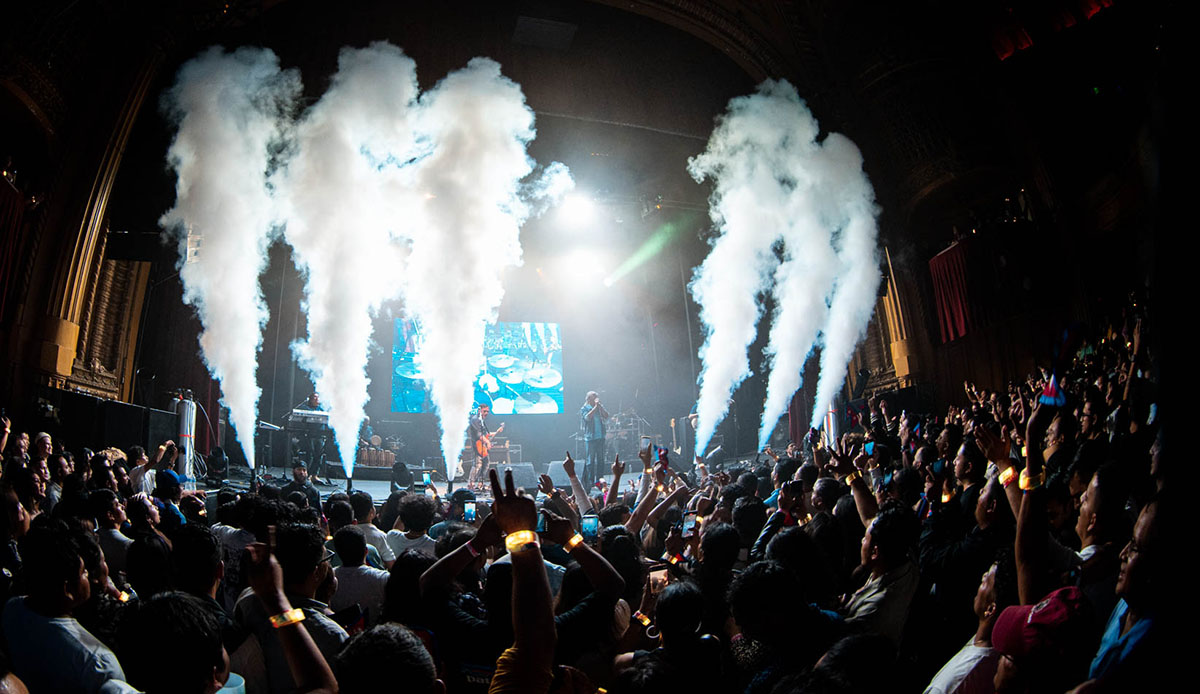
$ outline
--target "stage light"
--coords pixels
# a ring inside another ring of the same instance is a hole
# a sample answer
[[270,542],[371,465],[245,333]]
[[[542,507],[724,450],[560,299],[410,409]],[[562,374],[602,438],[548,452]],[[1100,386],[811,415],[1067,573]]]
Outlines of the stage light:
[[596,214],[596,206],[593,200],[584,194],[574,193],[566,195],[559,207],[559,218],[573,226],[583,226],[594,221]]

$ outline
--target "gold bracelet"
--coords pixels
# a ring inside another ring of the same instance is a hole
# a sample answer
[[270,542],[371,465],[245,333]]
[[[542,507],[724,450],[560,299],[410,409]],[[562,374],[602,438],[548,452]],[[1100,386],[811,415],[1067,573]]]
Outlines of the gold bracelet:
[[843,481],[848,485],[852,484],[855,480],[861,478],[862,474],[860,470],[856,470],[846,475]]
[[522,530],[507,534],[505,538],[505,544],[506,548],[511,554],[538,546],[538,539],[536,533],[531,530]]
[[577,533],[563,545],[565,551],[570,552],[584,542],[584,538],[581,534]]
[[269,617],[270,624],[275,628],[280,628],[301,622],[305,619],[305,615],[302,609],[298,608],[294,608],[280,614]]
[[1044,469],[1035,477],[1028,476],[1028,468],[1021,471],[1019,479],[1019,486],[1022,491],[1029,491],[1040,487],[1045,483],[1046,474]]
[[1003,487],[1007,488],[1012,482],[1016,476],[1016,469],[1013,467],[1009,467],[999,474],[999,478],[998,478]]

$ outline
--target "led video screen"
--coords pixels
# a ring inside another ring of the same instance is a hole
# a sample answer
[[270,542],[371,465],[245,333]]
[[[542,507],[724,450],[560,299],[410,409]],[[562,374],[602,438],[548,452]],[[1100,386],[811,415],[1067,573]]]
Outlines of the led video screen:
[[[555,323],[499,322],[487,326],[484,345],[485,363],[474,382],[474,403],[489,405],[493,414],[557,414],[563,412],[563,387],[562,348],[559,325]],[[396,319],[392,355],[392,411],[399,413],[428,413],[434,411],[423,374],[416,362],[416,353],[422,341],[419,326],[410,319]]]

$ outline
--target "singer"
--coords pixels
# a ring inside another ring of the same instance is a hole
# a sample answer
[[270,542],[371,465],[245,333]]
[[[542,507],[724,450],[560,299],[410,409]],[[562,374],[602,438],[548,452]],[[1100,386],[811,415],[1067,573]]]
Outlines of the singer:
[[607,422],[610,416],[601,403],[597,391],[589,391],[580,412],[581,424],[585,446],[585,460],[584,479],[590,484],[595,482],[601,470],[602,462],[605,458]]

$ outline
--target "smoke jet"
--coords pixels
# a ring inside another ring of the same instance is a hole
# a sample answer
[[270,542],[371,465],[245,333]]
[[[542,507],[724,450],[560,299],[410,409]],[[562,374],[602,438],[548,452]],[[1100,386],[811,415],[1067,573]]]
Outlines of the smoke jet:
[[870,316],[878,281],[874,200],[857,148],[845,137],[832,133],[821,142],[818,124],[789,82],[768,80],[752,95],[733,99],[712,133],[705,152],[689,160],[689,171],[697,181],[713,180],[709,211],[717,234],[711,251],[697,271],[690,287],[707,334],[699,355],[702,359],[696,449],[701,454],[727,411],[729,396],[749,374],[748,348],[756,337],[764,292],[771,291],[776,305],[765,354],[771,369],[759,438],[763,446],[801,381],[803,368],[819,338],[824,339],[817,399],[825,407],[843,382],[845,366]]
[[540,176],[521,184],[535,168],[525,149],[535,136],[534,115],[517,84],[501,75],[499,63],[477,57],[421,96],[417,119],[418,140],[431,144],[428,151],[411,167],[412,187],[420,193],[420,204],[410,211],[414,218],[412,252],[404,288],[406,310],[416,321],[423,335],[416,359],[440,419],[442,449],[448,477],[452,479],[472,407],[473,382],[483,363],[483,342],[486,323],[494,321],[504,292],[502,272],[521,263],[520,227],[540,202],[551,201],[574,187],[563,165],[553,164]]
[[352,476],[369,383],[366,371],[372,332],[372,317],[384,302],[399,295],[408,251],[405,206],[413,204],[413,194],[400,182],[404,175],[400,167],[418,151],[412,123],[417,92],[415,62],[394,45],[379,42],[362,49],[345,48],[339,53],[338,70],[326,92],[295,126],[293,155],[278,181],[287,221],[285,236],[306,279],[304,309],[308,318],[308,338],[292,346],[301,364],[311,373],[318,394],[329,411],[331,425],[347,478]]
[[202,329],[199,339],[202,355],[211,374],[220,382],[223,404],[230,409],[230,421],[251,467],[255,465],[253,436],[258,415],[257,355],[262,343],[262,328],[268,316],[258,279],[266,261],[266,250],[274,219],[274,205],[266,180],[272,147],[281,139],[281,120],[301,90],[296,71],[281,71],[277,57],[267,49],[242,48],[230,53],[214,46],[181,67],[175,84],[164,96],[161,109],[178,126],[167,161],[177,176],[175,205],[161,217],[158,224],[178,237],[185,302],[196,308]]

